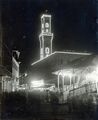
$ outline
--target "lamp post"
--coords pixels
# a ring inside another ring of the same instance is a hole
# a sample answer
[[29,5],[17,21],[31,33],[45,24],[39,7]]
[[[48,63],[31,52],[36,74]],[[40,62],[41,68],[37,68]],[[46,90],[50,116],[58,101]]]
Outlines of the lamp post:
[[[19,76],[19,84],[24,84],[23,83],[23,78],[27,77],[28,74],[27,73],[23,73],[23,74]],[[21,83],[20,82],[21,79]]]

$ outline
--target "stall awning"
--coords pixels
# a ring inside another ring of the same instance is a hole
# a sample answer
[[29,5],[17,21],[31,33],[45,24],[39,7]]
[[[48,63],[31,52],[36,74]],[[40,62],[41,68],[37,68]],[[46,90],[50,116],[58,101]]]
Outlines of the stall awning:
[[[38,76],[43,78],[52,79],[53,79],[54,75],[51,73],[57,71],[61,69],[72,68],[72,67],[74,63],[71,62],[75,62],[73,61],[81,59],[85,58],[85,59],[89,57],[87,56],[91,56],[91,53],[85,53],[69,52],[63,52],[57,51],[53,53],[47,57],[41,60],[35,61],[37,62],[32,63],[31,68],[31,70],[30,71],[32,76]],[[74,67],[76,67],[75,65]],[[79,67],[78,65],[77,67]]]

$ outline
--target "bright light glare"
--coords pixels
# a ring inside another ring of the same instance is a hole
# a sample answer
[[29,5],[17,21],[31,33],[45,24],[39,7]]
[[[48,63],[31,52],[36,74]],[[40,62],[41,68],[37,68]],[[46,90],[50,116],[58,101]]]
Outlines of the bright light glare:
[[61,70],[62,71],[58,74],[63,76],[67,76],[71,77],[73,75],[71,71]]
[[98,73],[97,75],[96,71],[93,72],[86,75],[86,79],[91,81],[94,82],[97,80],[98,80]]
[[27,75],[27,73],[25,73],[25,78]]
[[73,72],[70,68],[69,70],[64,69],[62,70],[58,70],[60,71],[53,72],[53,74],[58,75],[60,75],[64,77],[67,76],[72,77],[73,76]]
[[39,87],[44,86],[44,81],[42,80],[35,80],[31,82],[31,87]]

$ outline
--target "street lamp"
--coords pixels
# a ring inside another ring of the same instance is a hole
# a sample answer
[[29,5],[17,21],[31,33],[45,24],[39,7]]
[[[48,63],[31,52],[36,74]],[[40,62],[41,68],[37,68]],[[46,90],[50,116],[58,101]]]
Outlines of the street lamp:
[[25,73],[24,75],[26,78],[27,74],[27,73]]
[[23,74],[19,76],[20,78],[24,76],[25,78],[28,74],[27,73],[23,73]]
[[23,78],[27,77],[28,74],[27,73],[23,73],[23,74],[19,76],[19,81],[21,79],[22,80],[21,82],[23,85]]

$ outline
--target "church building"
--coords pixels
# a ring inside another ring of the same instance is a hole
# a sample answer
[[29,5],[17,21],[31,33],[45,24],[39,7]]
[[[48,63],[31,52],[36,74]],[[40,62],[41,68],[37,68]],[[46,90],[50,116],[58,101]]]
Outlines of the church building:
[[59,51],[52,52],[53,33],[51,31],[51,15],[47,14],[43,14],[41,17],[41,32],[39,36],[40,50],[40,59],[36,61],[31,64],[31,77],[30,82],[36,80],[41,81],[39,80],[43,80],[44,82],[44,86],[47,86],[47,88],[52,88],[50,87],[55,86],[55,91],[59,93],[62,93],[62,96],[59,97],[59,100],[64,103],[65,102],[66,102],[69,96],[77,96],[86,92],[91,93],[97,93],[98,91],[98,86],[97,88],[98,82],[98,78],[97,80],[98,72],[98,66],[97,62],[98,60],[98,56],[94,54],[90,53],[71,52]]

